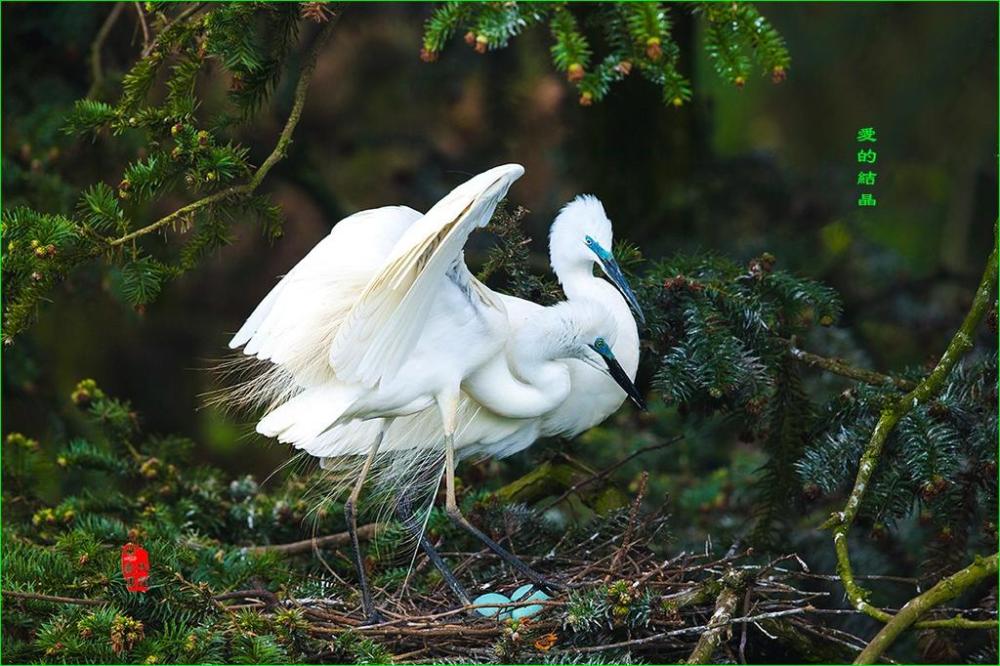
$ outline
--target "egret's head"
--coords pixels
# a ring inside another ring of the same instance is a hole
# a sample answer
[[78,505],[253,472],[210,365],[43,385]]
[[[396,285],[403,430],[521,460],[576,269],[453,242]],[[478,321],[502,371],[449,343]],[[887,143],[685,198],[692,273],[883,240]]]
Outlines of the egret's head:
[[584,360],[596,369],[609,375],[625,392],[631,401],[641,410],[645,411],[647,407],[644,399],[637,387],[617,360],[610,346],[603,337],[597,337],[588,347],[593,353]]
[[516,335],[515,347],[536,350],[539,355],[549,360],[556,360],[570,358],[578,360],[611,377],[640,409],[645,409],[643,398],[629,376],[616,359],[613,350],[616,341],[617,327],[612,313],[602,303],[589,299],[575,299],[547,307],[536,320],[537,325],[523,327]]
[[595,263],[621,293],[641,323],[646,323],[637,299],[612,252],[613,237],[611,224],[599,199],[591,195],[580,195],[563,207],[553,224],[550,233],[550,258],[553,268],[561,282],[575,270],[592,271]]

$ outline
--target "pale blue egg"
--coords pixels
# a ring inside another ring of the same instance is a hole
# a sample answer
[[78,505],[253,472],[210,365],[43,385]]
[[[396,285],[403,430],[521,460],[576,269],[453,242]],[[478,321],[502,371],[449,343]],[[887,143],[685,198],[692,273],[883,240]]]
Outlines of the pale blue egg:
[[[511,599],[502,594],[494,593],[486,593],[473,600],[473,605],[479,605],[491,603],[496,603],[500,605],[506,605],[510,603]],[[480,614],[487,617],[493,617],[499,615],[500,607],[485,606],[474,610]],[[498,619],[503,619],[507,614],[505,611]]]

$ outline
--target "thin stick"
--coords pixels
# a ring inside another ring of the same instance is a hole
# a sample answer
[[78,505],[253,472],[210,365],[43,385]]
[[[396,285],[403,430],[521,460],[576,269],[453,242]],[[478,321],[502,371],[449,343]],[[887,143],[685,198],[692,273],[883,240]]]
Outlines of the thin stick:
[[630,511],[628,523],[620,545],[610,565],[610,570],[604,579],[604,583],[608,583],[613,575],[616,575],[620,567],[621,559],[630,547],[632,536],[640,507],[646,492],[647,484],[649,475],[647,471],[643,471],[640,477],[637,494],[634,500]]
[[143,46],[144,50],[150,46],[150,35],[149,30],[142,7],[140,2],[136,1],[134,3],[143,35]]
[[117,2],[102,24],[91,46],[90,59],[92,78],[91,86],[86,97],[91,98],[98,92],[103,81],[103,69],[101,59],[101,52],[104,44],[114,24],[120,15],[124,7],[124,2]]
[[596,481],[604,478],[633,459],[647,452],[664,448],[681,440],[682,436],[675,436],[663,442],[643,447],[637,450],[611,466],[573,485],[557,498],[540,509],[538,513],[543,513],[550,509],[564,500],[579,489]]
[[[284,555],[293,555],[308,552],[314,548],[343,546],[351,543],[351,537],[349,532],[343,532],[321,537],[316,537],[286,544],[280,544],[248,547],[247,552],[258,554],[274,552]],[[359,540],[367,541],[373,538],[381,526],[375,522],[358,528],[357,533]]]
[[2,595],[4,596],[28,600],[45,601],[56,603],[63,603],[90,606],[99,606],[106,605],[109,601],[102,599],[91,599],[67,597],[51,595],[3,590]]
[[193,2],[184,10],[171,20],[161,29],[153,40],[142,50],[141,57],[146,58],[155,48],[163,35],[178,22],[182,21],[202,8],[205,3],[201,2]]

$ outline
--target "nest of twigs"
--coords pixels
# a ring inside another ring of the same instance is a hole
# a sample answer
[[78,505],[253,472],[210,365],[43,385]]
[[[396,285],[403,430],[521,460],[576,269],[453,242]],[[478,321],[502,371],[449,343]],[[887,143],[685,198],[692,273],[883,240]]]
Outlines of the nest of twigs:
[[[683,552],[664,556],[666,518],[661,515],[639,515],[638,504],[587,530],[567,530],[557,539],[541,529],[527,545],[519,540],[523,552],[538,552],[544,555],[523,557],[535,570],[570,587],[549,600],[512,603],[508,610],[535,604],[544,607],[530,617],[515,620],[484,617],[473,607],[459,607],[444,583],[435,583],[416,593],[409,581],[430,571],[429,561],[420,553],[407,580],[391,589],[375,586],[375,602],[386,621],[368,626],[356,603],[338,599],[280,599],[271,592],[250,590],[228,594],[223,602],[268,613],[296,608],[308,623],[308,632],[329,648],[310,656],[310,662],[358,660],[345,646],[370,638],[396,663],[447,662],[561,663],[759,661],[772,660],[850,662],[866,642],[821,620],[827,614],[844,615],[852,611],[821,608],[829,593],[822,588],[830,576],[815,575],[794,554],[762,562],[749,550],[733,547],[724,555],[712,554],[710,545],[701,553]],[[473,597],[486,592],[509,593],[519,585],[488,550],[443,553]]]

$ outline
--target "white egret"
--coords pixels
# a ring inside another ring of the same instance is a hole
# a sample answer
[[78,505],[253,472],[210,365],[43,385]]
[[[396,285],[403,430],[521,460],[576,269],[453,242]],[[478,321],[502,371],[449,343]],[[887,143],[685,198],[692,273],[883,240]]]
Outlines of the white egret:
[[[494,293],[472,277],[462,258],[462,248],[471,231],[489,220],[498,201],[524,170],[515,164],[486,171],[455,189],[424,215],[403,207],[376,209],[347,218],[272,290],[230,342],[232,348],[245,345],[244,353],[274,364],[236,392],[249,400],[269,400],[276,406],[258,423],[258,431],[309,450],[353,420],[376,419],[376,428],[345,508],[361,582],[362,602],[370,618],[374,616],[357,545],[355,502],[394,418],[437,411],[439,418],[432,431],[443,436],[448,509],[450,517],[535,581],[543,583],[538,575],[469,523],[458,509],[454,491],[455,435],[460,411],[488,409],[496,419],[521,422],[553,412],[570,396],[575,372],[607,374],[639,402],[630,374],[618,364],[607,340],[616,338],[621,323],[603,304],[580,297],[550,309]],[[635,300],[610,254],[590,235],[581,240],[631,302]],[[338,445],[335,455],[364,453]],[[571,359],[581,367],[571,368],[558,359]],[[606,242],[610,247],[610,222]]]
[[[569,370],[570,392],[551,400],[539,400],[555,406],[534,418],[513,418],[507,404],[481,404],[470,396],[472,385],[483,379],[481,370],[465,381],[459,403],[455,447],[460,457],[491,455],[502,457],[521,451],[542,436],[571,437],[599,423],[616,411],[628,394],[640,405],[642,400],[632,385],[639,361],[638,331],[629,306],[642,318],[638,305],[610,250],[613,239],[612,226],[598,198],[584,195],[566,205],[553,223],[550,235],[551,264],[570,302],[597,302],[610,317],[611,340],[624,377],[613,378],[608,368],[572,358],[561,361]],[[313,440],[295,445],[324,460],[324,466],[341,466],[346,462],[348,476],[357,475],[356,456],[367,451],[371,441],[381,434],[383,458],[379,466],[380,486],[393,496],[420,475],[437,485],[441,460],[427,453],[440,451],[445,437],[433,409],[397,419],[388,424],[380,421],[357,421],[332,428]],[[539,325],[538,315],[547,309],[532,302],[501,294],[512,328],[512,340],[526,328]],[[413,530],[433,563],[438,567],[457,596],[465,603],[469,599],[419,530]],[[530,345],[508,344],[509,353],[523,354]],[[595,263],[612,280],[612,284],[594,274]],[[400,516],[412,526],[408,516]]]

